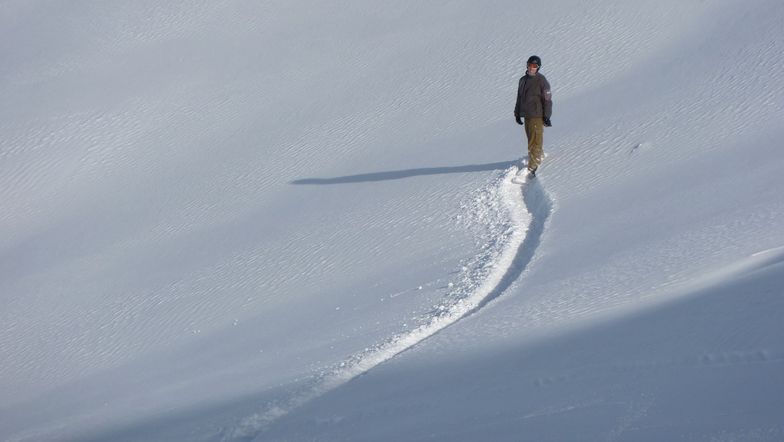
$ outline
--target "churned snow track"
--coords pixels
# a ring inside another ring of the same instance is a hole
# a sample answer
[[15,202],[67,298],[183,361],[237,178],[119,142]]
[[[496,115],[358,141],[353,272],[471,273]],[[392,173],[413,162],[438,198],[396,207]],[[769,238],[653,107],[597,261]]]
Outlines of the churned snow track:
[[254,440],[273,422],[306,403],[335,389],[413,347],[444,329],[477,312],[506,291],[522,274],[530,263],[540,242],[545,226],[553,207],[553,203],[538,179],[530,181],[522,186],[510,182],[517,172],[517,167],[510,167],[497,182],[495,192],[505,207],[508,218],[505,229],[495,247],[495,253],[482,254],[479,265],[488,270],[482,281],[467,295],[437,310],[419,327],[396,335],[384,343],[353,356],[311,382],[284,402],[269,404],[265,410],[243,419],[235,426],[224,432],[223,441]]
[[[548,219],[553,209],[553,202],[538,179],[530,180],[522,187],[522,192],[513,189],[520,186],[512,184],[508,178],[503,181],[504,196],[510,207],[512,213],[512,202],[518,199],[521,193],[524,206],[529,215],[526,232],[522,241],[518,244],[511,261],[506,255],[511,252],[510,246],[505,250],[503,258],[497,263],[500,269],[506,269],[505,273],[497,281],[493,279],[486,282],[495,284],[485,295],[485,290],[480,290],[477,294],[483,294],[477,305],[463,316],[467,316],[476,312],[505,292],[522,274],[529,265],[540,243]],[[510,214],[514,223],[520,222],[520,210]],[[515,199],[514,193],[518,194]]]

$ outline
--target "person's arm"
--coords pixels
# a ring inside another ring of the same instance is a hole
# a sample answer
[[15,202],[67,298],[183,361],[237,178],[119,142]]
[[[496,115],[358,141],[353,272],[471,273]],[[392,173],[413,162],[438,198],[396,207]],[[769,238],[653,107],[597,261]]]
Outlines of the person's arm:
[[552,97],[550,85],[548,81],[545,78],[542,84],[542,91],[543,109],[545,126],[551,127],[550,119],[552,114]]
[[516,102],[514,113],[515,119],[517,123],[522,125],[523,123],[521,120],[520,114],[521,100],[521,96],[523,85],[523,79],[521,78],[519,82],[518,87]]

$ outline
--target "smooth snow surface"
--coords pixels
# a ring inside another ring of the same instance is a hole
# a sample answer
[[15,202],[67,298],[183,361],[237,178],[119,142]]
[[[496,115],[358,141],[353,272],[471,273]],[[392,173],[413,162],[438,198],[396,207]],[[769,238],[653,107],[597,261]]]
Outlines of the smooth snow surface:
[[[209,1],[53,2],[10,0],[0,4],[0,401],[0,440],[160,441],[673,440],[784,440],[784,173],[784,78],[784,9],[778,1],[548,2]],[[512,117],[518,78],[529,55],[541,55],[554,98],[553,127],[545,130],[546,159],[536,178],[519,187],[510,181],[525,154],[522,131]]]

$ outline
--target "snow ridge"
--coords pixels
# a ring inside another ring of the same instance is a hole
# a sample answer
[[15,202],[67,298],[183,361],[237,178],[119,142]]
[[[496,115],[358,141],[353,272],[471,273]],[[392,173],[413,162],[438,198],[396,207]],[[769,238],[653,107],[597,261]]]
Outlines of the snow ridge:
[[538,180],[531,181],[522,187],[511,182],[517,171],[517,166],[509,168],[495,185],[497,195],[505,205],[507,218],[505,231],[500,234],[501,239],[494,243],[497,250],[481,255],[490,257],[491,262],[485,262],[483,267],[488,270],[483,280],[466,296],[457,298],[450,304],[439,306],[423,324],[412,330],[398,334],[387,341],[350,358],[314,380],[305,388],[282,404],[271,404],[263,411],[243,419],[234,427],[224,432],[223,441],[253,440],[273,422],[306,403],[331,391],[398,355],[464,318],[477,312],[502,294],[520,277],[531,261],[539,244],[548,218],[552,210],[552,201]]

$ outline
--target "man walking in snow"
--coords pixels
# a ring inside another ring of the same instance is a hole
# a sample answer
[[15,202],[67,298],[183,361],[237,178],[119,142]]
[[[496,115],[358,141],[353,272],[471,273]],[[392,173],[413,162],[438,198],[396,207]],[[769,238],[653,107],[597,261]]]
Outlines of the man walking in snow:
[[517,124],[524,125],[528,143],[528,173],[533,176],[544,158],[543,145],[543,137],[544,127],[551,127],[550,119],[552,111],[552,105],[550,85],[544,75],[538,72],[541,66],[541,58],[533,54],[527,61],[527,70],[524,76],[519,80],[519,84],[514,114]]

